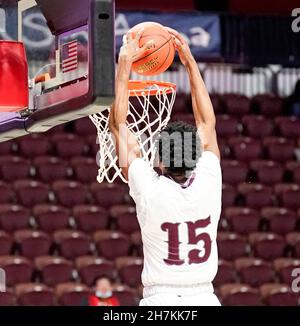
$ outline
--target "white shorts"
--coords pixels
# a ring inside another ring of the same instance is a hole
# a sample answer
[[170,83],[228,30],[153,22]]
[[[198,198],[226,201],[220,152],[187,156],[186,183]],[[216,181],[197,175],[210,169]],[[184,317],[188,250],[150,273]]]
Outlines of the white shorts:
[[213,288],[212,284],[208,283],[208,284],[197,285],[185,287],[166,286],[153,286],[144,288],[144,298],[140,302],[140,306],[221,306],[221,305],[217,297],[213,292]]

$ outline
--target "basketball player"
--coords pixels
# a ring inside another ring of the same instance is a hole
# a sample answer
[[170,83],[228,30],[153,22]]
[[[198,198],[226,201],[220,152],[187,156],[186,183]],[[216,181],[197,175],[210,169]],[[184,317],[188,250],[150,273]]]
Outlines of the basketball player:
[[[218,147],[215,127],[216,121],[210,98],[195,61],[187,43],[177,31],[169,29],[174,41],[182,63],[185,66],[190,79],[192,101],[196,127],[181,122],[171,123],[162,131],[158,143],[158,151],[162,176],[158,175],[141,156],[140,149],[134,135],[125,127],[128,107],[128,82],[132,63],[154,44],[147,43],[142,49],[138,46],[142,31],[135,37],[131,35],[127,37],[120,52],[116,83],[116,98],[111,112],[110,129],[115,138],[118,155],[126,158],[126,164],[119,164],[129,183],[130,193],[136,204],[138,218],[142,235],[144,255],[144,265],[142,280],[144,286],[143,297],[139,305],[179,306],[198,305],[220,305],[213,289],[212,282],[217,272],[218,260],[216,240],[218,223],[221,209],[221,190],[222,186],[220,162],[220,153]],[[187,142],[180,139],[186,135],[193,141]],[[120,135],[123,128],[127,129],[125,137]]]

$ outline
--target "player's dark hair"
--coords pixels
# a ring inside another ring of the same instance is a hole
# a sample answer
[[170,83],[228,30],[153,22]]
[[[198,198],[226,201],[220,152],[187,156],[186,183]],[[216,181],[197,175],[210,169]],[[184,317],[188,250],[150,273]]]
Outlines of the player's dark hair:
[[180,175],[184,176],[195,168],[198,161],[202,154],[202,144],[198,133],[196,127],[181,121],[170,123],[161,131],[157,146],[160,164],[161,162],[169,175]]

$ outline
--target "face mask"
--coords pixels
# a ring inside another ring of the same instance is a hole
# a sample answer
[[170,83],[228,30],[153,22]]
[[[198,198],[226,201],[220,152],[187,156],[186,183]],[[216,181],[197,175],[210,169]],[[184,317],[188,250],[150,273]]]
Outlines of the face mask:
[[100,291],[96,291],[96,293],[95,293],[98,298],[106,299],[111,297],[112,295],[112,291],[108,291],[104,292]]

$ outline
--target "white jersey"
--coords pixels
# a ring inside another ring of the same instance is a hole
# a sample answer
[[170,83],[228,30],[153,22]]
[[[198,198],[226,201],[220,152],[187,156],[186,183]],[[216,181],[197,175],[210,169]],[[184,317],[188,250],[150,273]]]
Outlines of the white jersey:
[[166,177],[160,176],[141,158],[135,159],[129,167],[129,180],[130,194],[136,203],[137,213],[142,235],[144,255],[144,267],[142,275],[142,282],[145,287],[164,285],[177,286],[189,286],[208,283],[212,282],[215,277],[218,266],[218,258],[216,240],[217,230],[221,209],[221,202],[222,180],[220,162],[217,156],[213,152],[205,151],[197,164],[192,176],[185,184],[181,185]]

